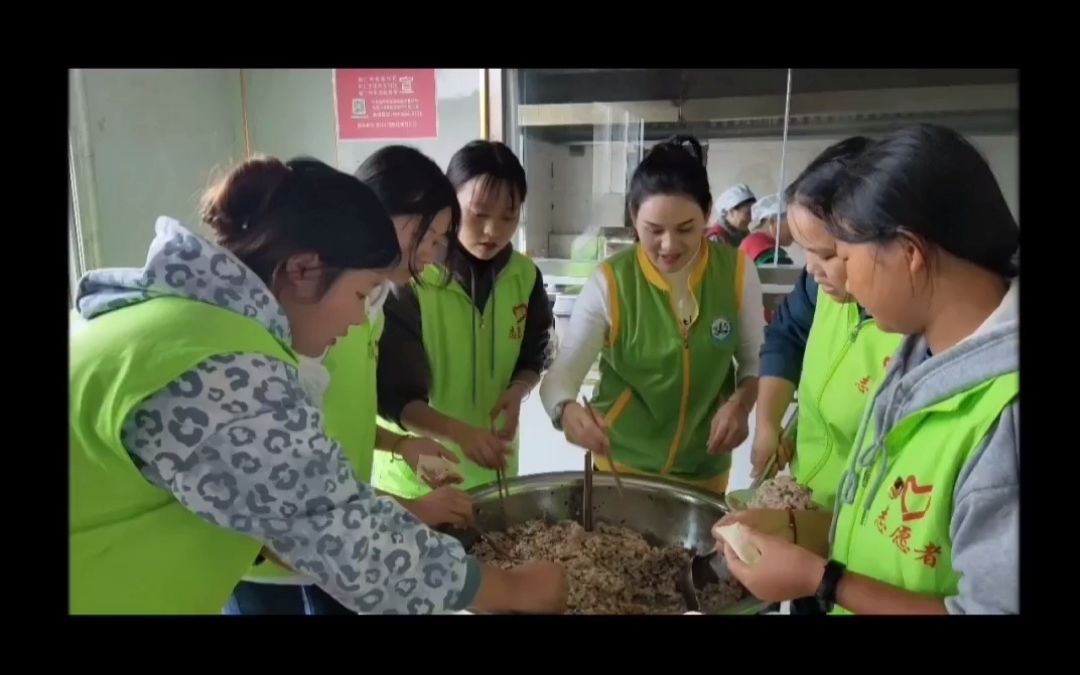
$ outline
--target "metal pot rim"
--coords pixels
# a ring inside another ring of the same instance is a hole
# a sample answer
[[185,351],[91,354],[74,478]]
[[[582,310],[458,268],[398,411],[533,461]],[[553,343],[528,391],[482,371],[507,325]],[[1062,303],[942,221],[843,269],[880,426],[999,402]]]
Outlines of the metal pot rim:
[[[680,482],[665,478],[632,474],[620,475],[623,485],[650,488],[660,488],[668,494],[687,499],[699,500],[728,514],[731,510],[723,497],[703,489]],[[512,494],[514,487],[522,488],[549,485],[564,485],[584,480],[584,471],[566,471],[532,474],[506,479],[505,484]],[[467,493],[474,499],[484,499],[498,496],[498,490],[495,483],[489,483],[469,489]],[[594,485],[614,486],[615,482],[612,475],[597,471],[593,476]]]
[[[703,503],[725,514],[731,511],[724,498],[711,492],[669,479],[659,477],[623,474],[621,480],[624,486],[632,486],[665,493],[668,497],[693,502]],[[537,489],[554,488],[584,481],[584,471],[565,471],[524,475],[509,479],[504,484],[510,495],[525,493]],[[726,608],[720,614],[731,615],[752,615],[768,611],[770,605],[753,597],[749,596]],[[492,483],[475,487],[466,492],[475,500],[496,500],[498,496],[497,484]],[[596,472],[593,477],[594,486],[614,487],[615,481],[610,474]]]

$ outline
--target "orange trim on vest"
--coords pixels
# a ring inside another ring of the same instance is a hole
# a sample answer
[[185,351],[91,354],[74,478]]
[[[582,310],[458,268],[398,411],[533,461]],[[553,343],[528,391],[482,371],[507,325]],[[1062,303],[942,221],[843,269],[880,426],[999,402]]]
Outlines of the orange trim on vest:
[[[729,481],[730,469],[717,476],[699,481],[688,480],[666,475],[664,478],[683,484],[707,490],[722,496],[725,492]],[[624,475],[655,476],[658,474],[645,473],[616,461],[614,464],[619,473]],[[602,472],[611,473],[612,462],[606,457],[594,455],[594,466]]]
[[[671,288],[667,280],[651,261],[640,243],[634,245],[637,247],[636,255],[638,263],[648,281],[661,290],[670,293]],[[702,282],[709,260],[709,244],[703,237],[699,250],[700,254],[694,264],[694,268],[689,276],[691,289],[698,287]]]
[[629,403],[632,397],[632,389],[628,388],[618,397],[610,409],[605,415],[605,421],[609,428],[615,424],[615,423],[625,410]]
[[609,307],[610,305],[611,323],[608,339],[608,347],[614,347],[617,341],[619,334],[621,322],[621,311],[618,296],[618,287],[614,272],[609,263],[603,263],[600,268],[607,280]]

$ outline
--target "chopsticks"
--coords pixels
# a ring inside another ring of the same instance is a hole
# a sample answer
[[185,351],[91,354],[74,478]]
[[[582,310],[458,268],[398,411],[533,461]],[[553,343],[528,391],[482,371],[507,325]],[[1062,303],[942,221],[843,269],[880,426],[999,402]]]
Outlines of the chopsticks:
[[[621,480],[620,476],[615,466],[615,462],[612,449],[608,457],[611,473],[615,481],[617,493],[621,499],[623,495]],[[584,407],[589,413],[593,420],[599,424],[599,419],[594,409],[591,405],[587,398],[583,395],[581,400]],[[591,453],[588,454],[587,460],[591,463]]]
[[[506,512],[505,499],[509,497],[509,492],[504,468],[495,468],[498,497],[503,514],[505,520]],[[491,431],[495,434],[495,420],[491,421]]]
[[509,489],[505,472],[505,469],[496,468],[495,471],[499,505],[505,527],[509,525],[509,521],[506,504],[506,501],[509,496]]
[[[779,446],[777,450],[769,459],[761,474],[751,483],[751,488],[757,488],[766,480],[770,478],[775,470],[778,459]],[[790,417],[784,427],[780,435],[780,443],[790,436],[796,425],[798,417],[799,406],[796,405]]]
[[592,505],[593,464],[592,451],[586,451],[585,458],[583,495],[582,506],[582,525],[586,532],[591,532],[593,528]]
[[508,496],[508,490],[506,486],[506,481],[503,469],[495,468],[498,495],[500,500],[506,499],[504,498]]
[[771,474],[775,469],[778,457],[778,453],[773,453],[770,457],[763,470],[757,478],[753,480],[750,487],[753,489],[758,487],[766,480],[772,477]]

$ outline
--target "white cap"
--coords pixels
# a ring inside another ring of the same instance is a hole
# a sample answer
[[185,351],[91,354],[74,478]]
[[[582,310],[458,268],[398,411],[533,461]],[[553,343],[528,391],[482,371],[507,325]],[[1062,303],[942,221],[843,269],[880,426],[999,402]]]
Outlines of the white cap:
[[720,194],[715,203],[718,215],[722,215],[733,208],[746,201],[755,199],[755,195],[747,185],[743,184],[736,184],[726,189]]
[[770,219],[774,217],[782,217],[786,215],[787,208],[786,201],[778,194],[774,193],[766,196],[755,203],[751,210],[752,220],[752,228],[760,227],[766,219]]

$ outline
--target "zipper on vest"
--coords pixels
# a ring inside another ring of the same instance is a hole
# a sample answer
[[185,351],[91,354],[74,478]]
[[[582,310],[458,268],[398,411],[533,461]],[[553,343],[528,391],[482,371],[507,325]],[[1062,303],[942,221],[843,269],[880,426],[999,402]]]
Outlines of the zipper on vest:
[[683,382],[679,413],[679,419],[676,431],[667,461],[661,471],[661,475],[667,475],[673,466],[685,431],[687,413],[691,388],[691,359],[689,347],[689,334],[690,326],[683,324],[679,317],[675,317],[680,326],[682,337],[682,348]]
[[887,471],[886,459],[884,455],[882,457],[864,472],[864,476],[862,489],[863,493],[863,499],[859,502],[858,521],[859,526],[864,525],[869,511],[869,501],[873,499],[876,495],[871,493],[870,489],[870,480],[871,476],[880,461],[882,464],[880,472]]
[[489,295],[483,309],[479,308],[476,303],[475,271],[470,266],[470,284],[468,294],[468,302],[473,311],[472,317],[473,369],[472,387],[473,403],[477,404],[477,386],[480,367],[477,340],[477,322],[481,331],[488,325],[486,311],[489,306],[492,310],[491,333],[491,339],[489,359],[490,375],[493,380],[495,376],[496,342],[495,328],[496,294],[497,284],[503,274],[509,267],[509,263],[496,274],[492,271]]
[[850,338],[850,345],[853,345],[856,340],[858,335],[862,328],[870,323],[873,319],[868,319],[864,320],[861,320],[854,328],[851,333]]
[[[473,369],[472,378],[472,401],[475,406],[477,402],[477,375],[478,359],[477,340],[476,321],[475,288],[475,270],[470,268],[470,290],[468,300],[470,307],[473,311],[471,323],[472,329]],[[481,313],[481,329],[483,326],[483,316]]]
[[[848,352],[855,342],[862,328],[872,320],[861,321],[850,331],[849,338],[845,343],[838,357],[834,360],[822,385],[817,394],[817,400],[819,407],[824,394]],[[807,483],[814,478],[826,464],[835,443],[831,430],[823,415],[819,411],[818,415],[825,433],[825,449],[816,465],[807,473],[806,479]]]
[[[824,395],[850,348],[854,343],[860,329],[858,324],[851,332],[841,351],[831,364],[826,376],[817,393],[816,399],[819,406]],[[819,410],[818,416],[825,434],[825,448],[817,463],[807,474],[806,481],[808,482],[814,478],[826,464],[831,452],[834,442],[827,421]]]

